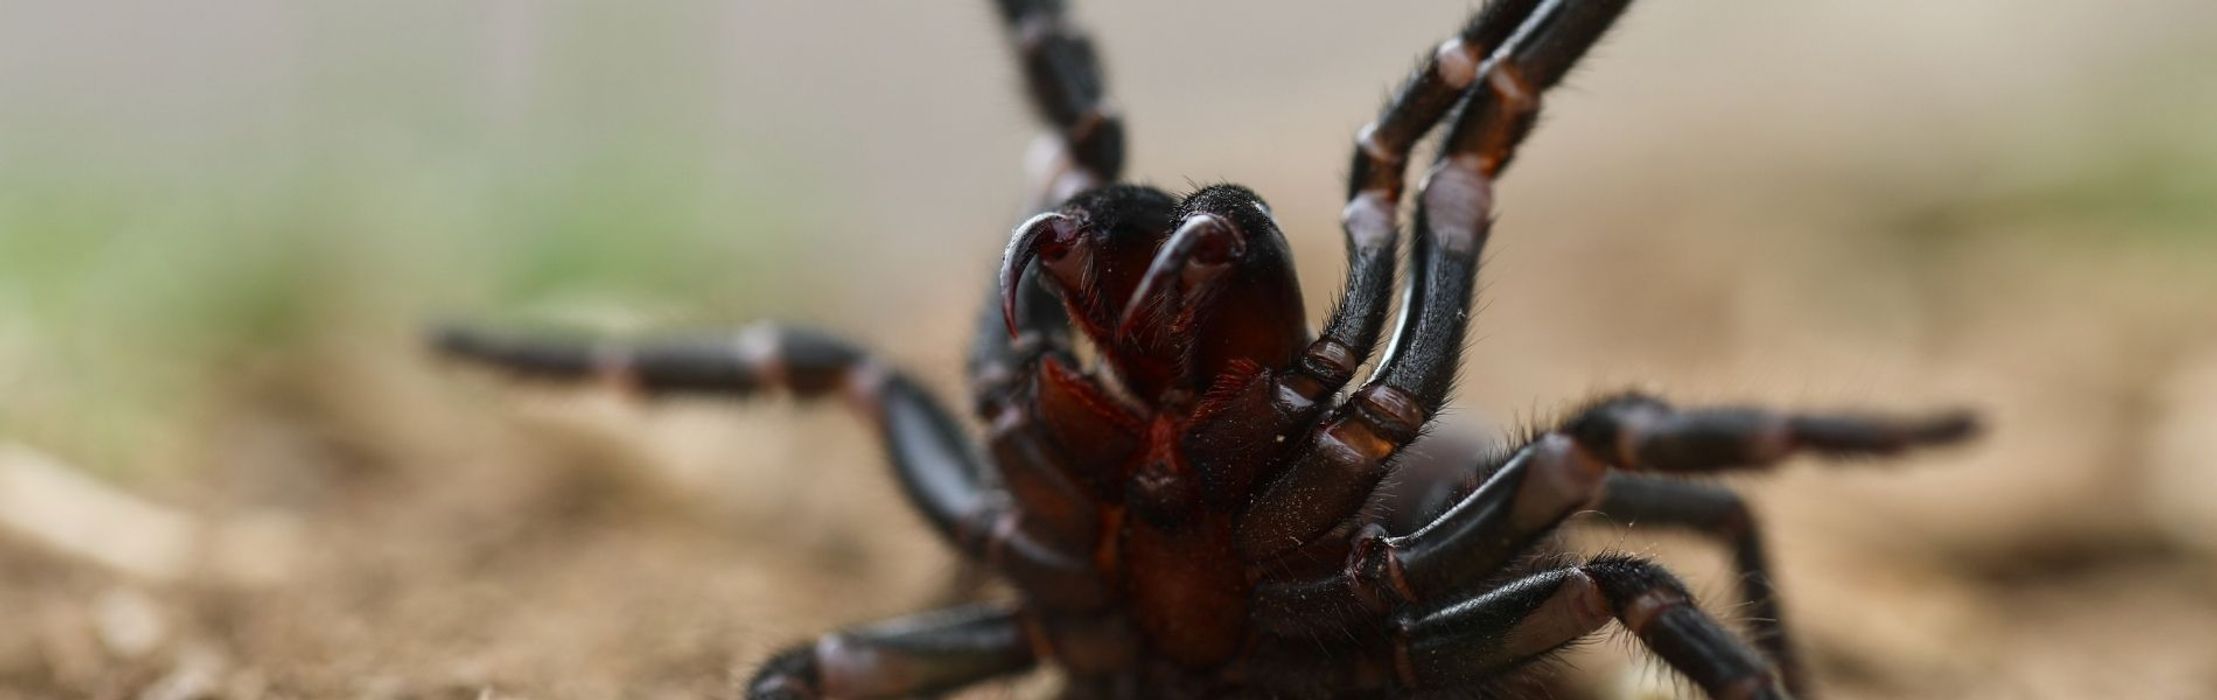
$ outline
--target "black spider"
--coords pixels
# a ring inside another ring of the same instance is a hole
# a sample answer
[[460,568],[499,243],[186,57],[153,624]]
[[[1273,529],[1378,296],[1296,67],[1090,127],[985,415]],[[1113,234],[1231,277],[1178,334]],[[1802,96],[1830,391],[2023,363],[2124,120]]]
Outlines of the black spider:
[[[1746,408],[1677,409],[1654,398],[1630,394],[1592,402],[1555,427],[1487,457],[1464,450],[1406,450],[1443,406],[1463,345],[1479,257],[1491,230],[1492,186],[1537,115],[1541,97],[1608,28],[1629,0],[1494,0],[1432,55],[1357,139],[1344,222],[1349,261],[1345,292],[1318,335],[1311,335],[1284,239],[1264,202],[1243,187],[1211,186],[1184,197],[1118,182],[1124,132],[1105,106],[1097,56],[1053,0],[999,0],[1035,102],[1062,156],[1037,177],[1040,214],[1016,228],[968,363],[976,415],[990,427],[983,451],[921,386],[847,343],[809,330],[760,326],[735,335],[605,346],[455,329],[437,340],[447,354],[538,377],[615,377],[649,392],[842,394],[877,427],[907,496],[952,547],[1015,585],[1017,601],[964,606],[830,634],[768,659],[746,690],[751,698],[888,697],[937,693],[1048,663],[1065,671],[1067,695],[1082,697],[1328,696],[1511,692],[1537,661],[1615,620],[1690,681],[1719,698],[1775,698],[1807,686],[1786,635],[1755,524],[1734,492],[1679,476],[1767,468],[1798,452],[1864,456],[1959,440],[1974,432],[1965,413],[1910,420],[1870,415],[1801,415]],[[1648,560],[1620,556],[1576,561],[1548,538],[1568,517],[1590,508],[1625,521],[1691,528],[1732,546],[1754,639],[1745,643],[1694,604],[1678,579]],[[1416,197],[1407,283],[1391,343],[1361,387],[1339,398],[1382,339],[1395,275],[1406,162],[1416,141],[1443,123],[1442,148]],[[1098,360],[1084,367],[1076,343],[1090,343]]]

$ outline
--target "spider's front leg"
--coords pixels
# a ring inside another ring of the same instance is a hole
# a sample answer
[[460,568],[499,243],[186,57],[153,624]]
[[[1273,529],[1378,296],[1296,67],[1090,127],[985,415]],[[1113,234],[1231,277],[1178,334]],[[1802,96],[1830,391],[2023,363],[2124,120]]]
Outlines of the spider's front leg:
[[[1342,223],[1348,264],[1341,296],[1324,323],[1322,333],[1285,369],[1255,374],[1223,393],[1216,419],[1196,421],[1191,442],[1201,460],[1240,465],[1276,458],[1280,451],[1251,446],[1275,446],[1305,433],[1377,348],[1391,300],[1399,238],[1398,221],[1409,157],[1416,143],[1440,121],[1470,89],[1489,50],[1505,45],[1539,0],[1508,0],[1490,3],[1454,37],[1441,45],[1399,88],[1376,119],[1359,131],[1354,146]],[[1252,472],[1255,468],[1243,467],[1231,471]],[[1249,549],[1266,549],[1250,542]]]
[[1391,350],[1365,386],[1306,435],[1292,464],[1261,491],[1240,521],[1239,546],[1248,561],[1266,561],[1297,551],[1347,522],[1386,475],[1391,457],[1412,441],[1443,404],[1460,361],[1479,259],[1490,232],[1493,184],[1538,113],[1540,93],[1557,83],[1570,66],[1605,31],[1627,1],[1491,3],[1472,20],[1461,37],[1447,44],[1414,85],[1426,86],[1436,74],[1440,85],[1467,91],[1439,158],[1421,188],[1415,222],[1417,233],[1402,315]]
[[745,688],[749,700],[814,700],[820,698],[895,698],[933,695],[996,677],[1020,673],[1037,662],[1022,626],[1019,611],[994,606],[976,605],[930,612],[827,634],[817,640],[783,650],[764,663]]
[[1016,50],[1032,106],[1053,132],[1044,142],[1046,153],[1036,162],[1037,196],[1031,207],[1034,212],[1051,208],[1080,191],[1117,181],[1123,164],[1125,144],[1122,122],[1107,105],[1104,74],[1091,40],[1068,20],[1062,0],[995,0]]

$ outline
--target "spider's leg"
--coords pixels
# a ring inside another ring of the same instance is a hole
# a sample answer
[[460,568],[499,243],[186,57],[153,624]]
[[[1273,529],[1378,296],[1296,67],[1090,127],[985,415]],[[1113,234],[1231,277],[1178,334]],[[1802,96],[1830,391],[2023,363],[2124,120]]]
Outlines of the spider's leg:
[[1406,165],[1414,145],[1446,115],[1477,77],[1481,62],[1493,48],[1503,46],[1539,4],[1539,0],[1506,0],[1490,3],[1473,16],[1457,36],[1442,44],[1393,95],[1380,115],[1358,132],[1348,182],[1348,201],[1341,215],[1349,262],[1341,299],[1327,319],[1321,336],[1296,367],[1308,383],[1294,386],[1317,399],[1337,393],[1351,379],[1358,365],[1372,353],[1380,337],[1390,300],[1399,230],[1399,204],[1404,194]]
[[1098,56],[1089,38],[1068,20],[1062,0],[996,0],[997,10],[1008,27],[1022,67],[1030,100],[1036,112],[1055,133],[1044,142],[1053,151],[1038,164],[1044,169],[1035,173],[1040,188],[1034,210],[1046,210],[1079,191],[1116,181],[1120,175],[1125,149],[1123,124],[1105,101],[1105,81]]
[[1696,605],[1681,582],[1662,567],[1638,558],[1610,557],[1513,581],[1467,600],[1442,605],[1424,613],[1398,619],[1392,654],[1400,682],[1412,690],[1464,688],[1503,676],[1600,629],[1613,618],[1671,667],[1718,700],[1781,699],[1791,697],[1768,662]]
[[654,395],[687,394],[750,397],[779,389],[808,400],[842,393],[856,411],[876,426],[907,495],[935,526],[951,539],[963,539],[959,531],[991,505],[992,491],[978,478],[979,457],[953,417],[918,383],[844,340],[814,330],[763,323],[739,331],[626,342],[597,342],[578,339],[505,334],[462,327],[442,328],[434,342],[442,355],[507,371],[525,378],[604,381]]
[[808,700],[818,698],[886,698],[937,694],[993,678],[1020,673],[1037,662],[1017,612],[1000,607],[977,605],[940,610],[834,632],[812,642],[789,648],[766,660],[746,687],[749,700]]
[[1964,411],[1914,418],[1848,413],[1789,413],[1750,407],[1712,407],[1677,409],[1657,399],[1639,394],[1626,394],[1599,401],[1567,421],[1560,428],[1587,449],[1619,469],[1684,474],[1768,468],[1797,453],[1808,452],[1832,456],[1893,455],[1914,447],[1959,442],[1977,433],[1976,418]]
[[1285,607],[1319,612],[1302,619],[1265,621],[1288,631],[1323,629],[1346,619],[1434,606],[1490,576],[1530,550],[1565,519],[1598,500],[1607,467],[1561,435],[1545,435],[1515,451],[1502,465],[1481,467],[1492,474],[1453,505],[1413,532],[1397,535],[1374,523],[1357,535],[1345,567],[1327,574],[1266,580],[1257,587],[1258,611]]
[[1758,524],[1740,494],[1722,486],[1637,474],[1613,473],[1607,476],[1598,510],[1609,519],[1627,526],[1641,525],[1686,528],[1730,546],[1738,576],[1740,599],[1749,606],[1744,615],[1750,636],[1778,668],[1788,688],[1806,688],[1804,675],[1787,629]]
[[495,333],[462,327],[442,328],[435,341],[437,350],[447,356],[529,377],[569,381],[597,380],[635,388],[650,395],[687,394],[747,397],[781,389],[805,400],[839,394],[876,429],[908,499],[944,537],[962,551],[1024,583],[1037,585],[1049,594],[1089,603],[1104,595],[1082,554],[1067,553],[1021,526],[1020,511],[985,476],[978,452],[946,409],[920,384],[843,340],[808,329],[759,324],[739,332],[616,343]]
[[[1308,429],[1376,349],[1391,300],[1399,237],[1399,204],[1404,195],[1406,166],[1410,152],[1468,90],[1489,47],[1502,46],[1540,0],[1507,0],[1486,5],[1455,37],[1442,44],[1393,95],[1377,118],[1357,134],[1348,183],[1348,202],[1341,214],[1348,264],[1342,295],[1325,321],[1323,331],[1287,369],[1272,371],[1233,394],[1228,391],[1217,415],[1198,420],[1190,431],[1202,445],[1232,446],[1253,444],[1273,446]],[[1274,450],[1249,450],[1258,454],[1214,455],[1203,462],[1248,463],[1276,458]]]
[[1459,363],[1474,289],[1477,264],[1491,226],[1492,184],[1538,113],[1540,93],[1558,82],[1574,61],[1602,35],[1629,0],[1547,0],[1473,73],[1475,85],[1463,102],[1442,153],[1421,189],[1415,220],[1417,234],[1402,314],[1393,344],[1368,383],[1308,434],[1294,463],[1262,490],[1242,518],[1239,535],[1241,552],[1250,561],[1267,560],[1292,551],[1331,531],[1355,513],[1386,473],[1392,456],[1409,443],[1443,403]]
[[[1346,567],[1340,573],[1306,579],[1267,582],[1257,590],[1264,600],[1308,601],[1308,609],[1332,610],[1345,614],[1418,608],[1473,585],[1532,549],[1540,540],[1576,512],[1603,503],[1610,470],[1637,468],[1619,457],[1646,451],[1677,455],[1688,451],[1711,456],[1709,461],[1676,458],[1659,462],[1682,472],[1712,471],[1726,464],[1774,464],[1786,451],[1722,450],[1714,444],[1739,445],[1735,440],[1696,441],[1694,436],[1711,435],[1691,428],[1665,429],[1672,425],[1707,426],[1744,424],[1750,411],[1693,410],[1672,414],[1651,399],[1622,399],[1601,403],[1521,448],[1482,484],[1428,524],[1408,534],[1394,534],[1374,526],[1358,536]],[[1837,454],[1889,453],[1914,446],[1952,441],[1968,434],[1961,417],[1919,421],[1888,418],[1806,417],[1807,423],[1824,426],[1822,444]],[[1625,415],[1631,405],[1659,415],[1691,417],[1682,421],[1609,419],[1600,417]],[[1758,423],[1777,426],[1796,422],[1789,416]],[[1659,436],[1678,451],[1648,445]],[[1639,432],[1622,426],[1633,424],[1649,427]],[[1694,443],[1712,446],[1703,450],[1689,450]],[[1699,516],[1688,511],[1680,516],[1691,521]],[[1715,416],[1744,416],[1731,422]]]

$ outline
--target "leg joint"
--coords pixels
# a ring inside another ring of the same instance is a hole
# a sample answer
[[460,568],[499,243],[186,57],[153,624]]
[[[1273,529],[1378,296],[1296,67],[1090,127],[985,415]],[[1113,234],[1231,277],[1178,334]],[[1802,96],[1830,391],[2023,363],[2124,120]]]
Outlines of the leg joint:
[[1398,446],[1414,439],[1428,417],[1424,408],[1408,393],[1396,387],[1380,384],[1366,389],[1356,395],[1350,404],[1363,423],[1373,427]]
[[1343,574],[1356,600],[1373,613],[1384,613],[1398,609],[1416,601],[1418,596],[1409,583],[1393,540],[1380,525],[1370,524],[1357,536]]
[[1682,583],[1665,569],[1645,560],[1627,557],[1608,557],[1590,562],[1580,569],[1599,584],[1604,595],[1624,626],[1636,634],[1642,634],[1650,624],[1674,608],[1691,605],[1691,597]]

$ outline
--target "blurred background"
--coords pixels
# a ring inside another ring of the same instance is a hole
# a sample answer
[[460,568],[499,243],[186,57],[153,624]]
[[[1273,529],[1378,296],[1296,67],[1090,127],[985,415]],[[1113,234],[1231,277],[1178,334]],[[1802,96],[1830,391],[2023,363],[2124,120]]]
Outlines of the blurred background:
[[[926,607],[943,598],[955,565],[903,506],[866,435],[834,406],[639,402],[610,391],[522,387],[429,361],[415,334],[430,319],[465,318],[620,332],[728,326],[763,317],[810,322],[867,342],[955,398],[966,325],[1025,194],[1019,159],[1035,132],[988,4],[449,0],[0,2],[0,697],[676,697],[725,692],[768,650],[829,627]],[[1505,185],[1457,409],[1445,419],[1483,434],[1551,415],[1594,392],[1640,386],[1685,402],[1757,401],[1793,407],[1978,408],[1993,428],[1979,444],[1886,464],[1796,464],[1743,485],[1767,524],[1789,609],[1824,688],[1835,698],[2212,697],[2217,687],[2217,128],[2217,4],[2194,0],[1960,2],[1691,0],[1639,4],[1562,91]],[[1285,223],[1320,315],[1342,270],[1337,216],[1349,139],[1411,65],[1462,21],[1468,3],[1145,2],[1080,2],[1075,13],[1104,45],[1114,97],[1130,120],[1133,176],[1173,190],[1228,179],[1261,191]],[[1668,697],[1685,692],[1622,638],[1575,655],[1570,684],[1595,698]],[[1665,557],[1729,616],[1731,585],[1719,551],[1666,533],[1593,527],[1594,546]],[[983,688],[982,697],[1035,697],[1051,679]]]

